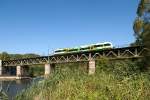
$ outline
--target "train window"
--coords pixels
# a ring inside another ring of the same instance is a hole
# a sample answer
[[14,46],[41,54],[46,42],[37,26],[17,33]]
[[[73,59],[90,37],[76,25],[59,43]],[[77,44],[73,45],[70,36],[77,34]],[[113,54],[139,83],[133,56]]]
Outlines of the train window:
[[112,44],[104,44],[104,46],[110,46]]
[[71,51],[78,51],[78,49],[71,49],[67,51],[73,52]]
[[89,47],[84,47],[86,48],[82,48],[79,50],[89,50],[91,48]]
[[97,47],[103,47],[103,45],[94,45],[95,49]]

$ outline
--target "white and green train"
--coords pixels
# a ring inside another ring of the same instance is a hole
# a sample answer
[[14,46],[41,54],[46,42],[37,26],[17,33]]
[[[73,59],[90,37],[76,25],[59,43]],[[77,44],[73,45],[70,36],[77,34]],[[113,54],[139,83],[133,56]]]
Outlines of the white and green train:
[[54,54],[59,54],[72,53],[84,52],[89,51],[94,51],[98,50],[109,49],[113,48],[113,46],[111,42],[105,42],[103,43],[99,43],[87,45],[81,46],[80,47],[70,48],[58,49],[54,51]]

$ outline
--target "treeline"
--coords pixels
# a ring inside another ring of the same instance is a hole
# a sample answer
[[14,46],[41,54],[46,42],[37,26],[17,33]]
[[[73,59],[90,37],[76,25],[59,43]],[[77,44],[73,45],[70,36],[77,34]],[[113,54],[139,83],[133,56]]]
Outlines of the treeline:
[[12,60],[19,59],[28,58],[39,57],[40,55],[32,53],[26,54],[8,54],[7,52],[3,52],[1,53],[0,54],[0,59],[3,60]]

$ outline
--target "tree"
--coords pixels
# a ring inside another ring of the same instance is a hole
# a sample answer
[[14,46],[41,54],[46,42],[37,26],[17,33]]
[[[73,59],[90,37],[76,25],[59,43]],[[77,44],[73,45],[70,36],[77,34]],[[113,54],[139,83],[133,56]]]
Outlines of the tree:
[[142,44],[147,45],[148,43],[147,44],[147,39],[150,40],[150,37],[148,37],[150,33],[150,0],[141,0],[141,2],[139,4],[137,11],[137,17],[134,22],[134,26],[133,27],[137,41],[135,42],[138,44]]
[[[136,44],[138,44],[143,45],[150,49],[150,0],[141,0],[138,7],[137,12],[137,17],[134,22],[133,28],[135,33],[136,40]],[[148,64],[149,67],[150,65],[150,61],[149,63],[150,57],[149,58],[150,54],[150,51],[147,51],[145,54],[145,60],[143,60],[145,65]]]
[[0,55],[0,59],[3,60],[10,60],[10,55],[6,52],[2,52]]

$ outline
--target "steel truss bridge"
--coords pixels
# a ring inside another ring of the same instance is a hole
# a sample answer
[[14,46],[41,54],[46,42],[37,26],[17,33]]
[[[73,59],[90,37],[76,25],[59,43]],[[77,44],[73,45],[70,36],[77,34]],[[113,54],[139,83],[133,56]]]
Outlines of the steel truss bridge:
[[150,51],[150,50],[146,48],[143,46],[134,46],[130,47],[116,48],[103,50],[93,51],[84,52],[74,53],[60,54],[48,56],[43,56],[34,58],[18,59],[16,60],[2,61],[2,65],[5,66],[20,66],[29,65],[46,64],[52,64],[61,63],[76,62],[80,62],[94,60],[98,60],[102,58],[115,59],[126,59],[139,58],[143,57],[143,54],[148,51]]

